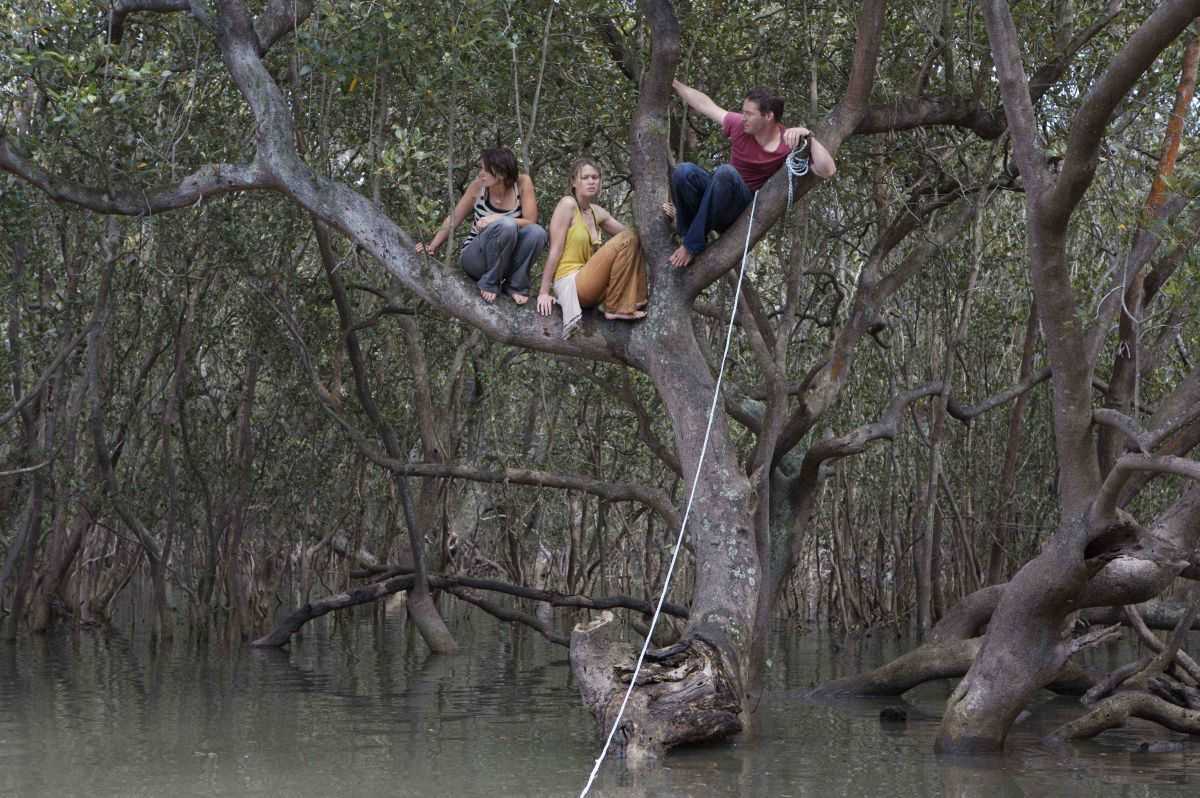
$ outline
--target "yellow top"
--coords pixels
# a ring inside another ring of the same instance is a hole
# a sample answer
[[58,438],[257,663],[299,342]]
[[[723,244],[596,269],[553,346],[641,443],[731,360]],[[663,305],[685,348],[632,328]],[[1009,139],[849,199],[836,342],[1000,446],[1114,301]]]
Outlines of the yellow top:
[[[563,250],[554,275],[556,281],[561,279],[581,269],[591,257],[595,248],[599,246],[601,242],[593,239],[580,211],[577,206],[573,221],[567,232]],[[592,214],[593,225],[597,226],[593,209]]]

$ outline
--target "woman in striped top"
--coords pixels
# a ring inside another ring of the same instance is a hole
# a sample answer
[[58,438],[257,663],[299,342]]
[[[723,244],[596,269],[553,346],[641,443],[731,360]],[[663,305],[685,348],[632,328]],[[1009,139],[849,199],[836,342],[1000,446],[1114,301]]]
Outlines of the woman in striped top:
[[416,252],[434,255],[449,236],[450,231],[463,222],[469,213],[473,216],[471,231],[463,243],[460,258],[461,267],[478,285],[481,297],[487,302],[493,302],[500,292],[505,291],[517,305],[524,305],[529,299],[531,265],[545,247],[548,235],[537,222],[538,212],[532,181],[528,175],[518,173],[516,157],[509,148],[495,148],[483,151],[479,163],[479,173],[464,192],[451,214],[428,244],[416,244]]

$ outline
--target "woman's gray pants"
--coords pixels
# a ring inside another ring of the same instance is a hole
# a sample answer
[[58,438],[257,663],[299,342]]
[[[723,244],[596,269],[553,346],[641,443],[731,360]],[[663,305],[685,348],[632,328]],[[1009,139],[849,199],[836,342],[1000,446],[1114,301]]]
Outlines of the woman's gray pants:
[[470,242],[462,252],[460,263],[465,272],[476,281],[480,290],[498,294],[507,282],[507,291],[528,296],[530,292],[530,267],[546,246],[548,233],[539,225],[531,224],[521,227],[510,217],[504,217],[491,223]]

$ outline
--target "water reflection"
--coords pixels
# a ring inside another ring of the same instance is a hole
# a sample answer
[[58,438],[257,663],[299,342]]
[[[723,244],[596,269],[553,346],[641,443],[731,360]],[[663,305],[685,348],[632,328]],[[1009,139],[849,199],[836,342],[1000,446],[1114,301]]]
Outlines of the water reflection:
[[973,757],[961,759],[956,757],[943,757],[939,762],[943,783],[943,795],[947,798],[1021,798],[1026,795],[1006,766],[1005,756],[994,757]]
[[[453,657],[431,657],[400,616],[365,613],[358,619],[316,626],[288,651],[261,651],[177,642],[156,652],[144,640],[113,634],[58,635],[0,647],[0,796],[287,795],[577,796],[600,746],[598,731],[579,701],[563,652],[535,636],[476,617],[456,620],[455,630],[467,653]],[[755,713],[753,732],[728,745],[678,752],[657,767],[633,771],[614,760],[605,764],[591,795],[627,798],[670,796],[887,796],[891,798],[1027,796],[1144,796],[1195,792],[1197,745],[1143,723],[1108,733],[1095,742],[1058,748],[1041,745],[1041,736],[1080,711],[1075,701],[1046,697],[1015,727],[1007,756],[939,759],[931,751],[949,684],[926,685],[899,699],[813,700],[810,686],[874,664],[903,650],[905,642],[889,634],[847,641],[784,635],[773,654],[768,689]]]

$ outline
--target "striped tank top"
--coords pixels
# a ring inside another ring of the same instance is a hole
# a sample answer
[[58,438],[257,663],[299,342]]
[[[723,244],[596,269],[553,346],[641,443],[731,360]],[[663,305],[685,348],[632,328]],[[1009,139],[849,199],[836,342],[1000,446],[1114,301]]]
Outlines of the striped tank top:
[[476,199],[473,208],[473,218],[471,231],[461,245],[464,250],[476,237],[478,233],[476,225],[481,218],[490,214],[499,214],[517,219],[522,217],[522,209],[519,185],[516,189],[516,206],[509,210],[502,210],[493,206],[490,202],[488,191],[486,187]]

